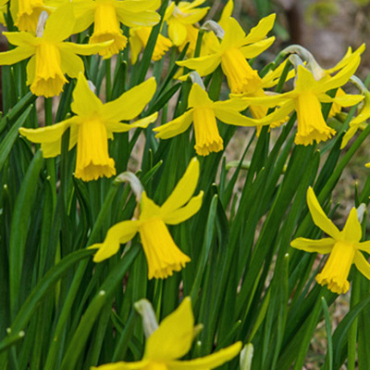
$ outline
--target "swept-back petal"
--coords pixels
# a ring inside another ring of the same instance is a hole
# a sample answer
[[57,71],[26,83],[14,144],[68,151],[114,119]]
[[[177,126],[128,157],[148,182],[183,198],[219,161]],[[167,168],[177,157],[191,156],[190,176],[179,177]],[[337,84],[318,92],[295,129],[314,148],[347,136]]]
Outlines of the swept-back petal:
[[272,28],[274,24],[276,16],[276,14],[270,14],[269,16],[262,18],[256,26],[250,30],[249,34],[244,38],[244,44],[249,44],[257,42],[263,39]]
[[39,40],[29,32],[3,32],[3,34],[8,40],[10,44],[17,46],[34,46],[38,44]]
[[133,238],[138,231],[139,227],[140,221],[133,221],[123,221],[114,225],[108,230],[107,234],[103,243],[95,244],[89,247],[93,249],[98,248],[98,250],[93,259],[94,262],[100,262],[110,257],[118,252],[120,245],[126,243]]
[[316,226],[317,226],[334,239],[339,240],[341,236],[339,230],[327,216],[322,209],[311,186],[309,187],[307,193],[307,203],[313,220]]
[[152,77],[146,81],[134,87],[128,91],[124,93],[117,99],[113,101],[107,103],[103,106],[102,111],[102,116],[105,120],[109,121],[113,121],[130,120],[138,116],[149,102],[152,98],[155,92],[156,88],[156,80]]
[[213,106],[214,103],[212,101],[209,97],[207,92],[198,84],[194,83],[191,88],[188,99],[188,107],[191,108],[198,106]]
[[232,14],[234,7],[234,2],[233,0],[229,0],[227,4],[224,6],[219,22],[218,22],[220,26],[224,29],[227,27],[227,23],[228,19],[232,16]]
[[12,65],[30,57],[31,56],[35,53],[35,48],[31,46],[21,46],[9,51],[8,51],[0,53],[0,65]]
[[234,358],[240,351],[242,346],[242,342],[237,342],[232,345],[228,347],[214,353],[210,355],[192,360],[186,361],[173,361],[168,364],[168,368],[171,370],[193,370],[191,369],[207,370],[212,369],[218,367]]
[[160,324],[158,329],[154,331],[147,341],[144,355],[144,359],[147,359],[160,362],[163,361],[170,361],[184,356],[190,349],[193,338],[194,328],[194,318],[191,305],[191,301],[189,297],[186,297],[175,311],[166,317]]
[[205,7],[201,8],[192,10],[183,17],[181,18],[181,22],[188,25],[193,24],[198,22],[203,18],[204,18],[207,13],[209,9],[209,7]]
[[225,24],[225,34],[223,39],[221,43],[221,49],[224,50],[234,47],[239,47],[243,45],[243,42],[245,38],[245,33],[243,29],[235,18],[231,17],[226,20]]
[[305,92],[311,91],[316,88],[319,83],[320,82],[316,81],[314,77],[312,72],[311,72],[303,66],[299,65],[297,69],[297,77],[295,90],[300,93]]
[[130,124],[121,123],[116,121],[117,122],[105,122],[108,131],[113,132],[119,133],[120,132],[126,132],[134,128],[147,128],[147,126],[151,123],[155,122],[158,116],[157,112],[149,116],[136,121],[134,123]]
[[160,20],[159,14],[151,10],[148,10],[140,12],[131,12],[124,9],[124,5],[127,1],[115,1],[115,5],[117,13],[117,19],[121,22],[128,27],[139,27],[144,26],[148,27],[156,25]]
[[269,107],[273,107],[278,105],[282,105],[283,103],[287,103],[287,101],[294,99],[297,95],[295,91],[291,91],[286,93],[273,95],[266,95],[263,97],[248,96],[238,95],[230,95],[233,96],[238,97],[242,97],[244,102],[245,101],[249,105],[259,105]]
[[90,0],[81,0],[72,2],[74,15],[76,19],[75,25],[73,31],[76,34],[81,32],[87,29],[94,21],[94,16],[95,10],[97,6],[97,2]]
[[213,72],[218,66],[221,62],[221,58],[219,54],[218,53],[206,56],[197,58],[193,58],[183,61],[175,62],[180,66],[195,70],[197,71],[200,76],[204,76],[209,74]]
[[183,206],[189,201],[193,194],[196,188],[198,182],[199,174],[199,161],[195,156],[190,162],[183,176],[178,183],[168,198],[165,202],[161,207],[161,216],[165,217]]
[[357,244],[358,249],[364,251],[368,253],[370,253],[370,241],[367,241],[363,242]]
[[329,91],[329,90],[340,87],[347,83],[350,78],[356,71],[360,63],[360,56],[356,53],[350,63],[349,63],[340,71],[333,77],[323,82],[319,82],[313,91],[317,93]]
[[187,34],[187,30],[185,26],[180,22],[176,20],[174,20],[168,22],[168,34],[170,39],[171,39],[175,46],[179,46],[185,42]]
[[355,253],[354,259],[353,263],[354,262],[357,268],[366,278],[370,280],[370,265],[361,252],[357,251]]
[[72,78],[78,78],[79,74],[81,73],[83,74],[85,70],[84,68],[84,64],[81,58],[79,57],[75,54],[71,52],[66,50],[62,50],[60,53],[61,59],[61,65],[62,71]]
[[142,361],[130,362],[120,362],[108,364],[106,364],[96,367],[91,367],[91,370],[137,370],[142,369],[148,365],[150,361],[144,360],[140,360]]
[[78,80],[76,86],[73,92],[73,101],[71,105],[72,111],[80,116],[91,116],[93,112],[100,111],[103,105],[99,98],[98,98],[90,88],[86,79],[82,73],[79,73]]
[[46,23],[42,38],[49,41],[56,42],[60,42],[66,39],[73,34],[75,22],[76,21],[73,14],[73,2],[67,2],[60,6],[51,14]]
[[76,54],[83,55],[89,55],[96,54],[108,47],[113,43],[113,40],[112,40],[100,43],[88,44],[76,44],[71,42],[67,42],[61,43],[58,46],[60,50],[64,50],[69,51]]
[[259,55],[271,46],[275,40],[275,37],[270,37],[268,38],[253,44],[245,46],[240,49],[242,53],[245,58],[250,59],[255,57]]
[[353,242],[359,242],[362,236],[362,230],[361,225],[358,219],[357,212],[356,208],[352,208],[349,215],[345,225],[341,233],[342,240]]
[[326,254],[331,252],[335,243],[335,240],[331,238],[325,238],[317,240],[315,240],[304,238],[297,238],[291,242],[291,246],[294,248],[308,252],[312,253],[314,252],[322,254]]
[[354,54],[360,55],[365,51],[366,47],[365,43],[364,45],[363,43],[358,49],[352,52],[352,48],[350,47],[348,48],[346,53],[344,57],[333,67],[329,69],[326,70],[327,73],[331,74],[341,69],[346,65],[354,58]]
[[[214,114],[218,119],[224,123],[239,126],[253,127],[257,125],[256,120],[243,115],[239,111],[243,109],[238,110],[236,109],[231,109],[229,106],[236,103],[228,104],[226,103],[233,102],[233,100],[222,102],[216,102],[213,107]],[[248,106],[248,104],[245,105]]]
[[343,94],[345,95],[335,96],[337,97],[333,98],[333,102],[338,104],[343,107],[349,107],[357,104],[363,100],[365,96],[361,95],[357,95]]
[[188,129],[193,120],[193,109],[190,109],[182,115],[171,121],[165,124],[160,126],[153,129],[153,131],[157,133],[156,138],[164,139],[168,139],[184,132]]
[[76,116],[69,119],[56,124],[35,129],[21,128],[19,130],[20,134],[24,136],[29,140],[35,143],[40,143],[53,142],[59,139],[70,125],[76,122]]
[[148,10],[156,10],[160,5],[160,1],[156,0],[126,0],[124,1],[114,1],[114,6],[125,11],[131,12],[138,13]]
[[198,195],[190,199],[190,201],[183,207],[163,215],[163,221],[167,224],[172,225],[176,225],[183,222],[188,219],[192,217],[194,214],[198,212],[202,204],[203,194],[204,194],[202,190]]

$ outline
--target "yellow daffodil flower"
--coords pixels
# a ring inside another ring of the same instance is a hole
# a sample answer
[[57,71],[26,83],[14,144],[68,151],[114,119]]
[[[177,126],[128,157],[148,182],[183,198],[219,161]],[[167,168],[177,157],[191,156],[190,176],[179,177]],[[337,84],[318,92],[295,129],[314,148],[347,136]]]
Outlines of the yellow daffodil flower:
[[195,142],[195,149],[198,154],[204,156],[212,152],[217,152],[223,149],[223,141],[219,133],[217,125],[216,118],[227,124],[242,126],[254,126],[255,122],[239,113],[249,106],[239,99],[235,99],[224,101],[213,102],[208,96],[207,92],[200,87],[197,83],[194,83],[189,94],[188,103],[189,110],[182,115],[171,121],[159,127],[152,129],[157,133],[156,138],[167,139],[176,136],[186,131],[193,121],[194,122]]
[[48,9],[43,0],[11,0],[10,5],[10,9],[14,24],[18,27],[19,31],[27,31],[35,33],[40,14],[44,11],[47,11]]
[[152,97],[156,88],[156,81],[152,78],[128,91],[123,94],[116,100],[103,104],[91,90],[84,76],[80,73],[76,87],[73,92],[73,102],[71,108],[76,116],[54,125],[36,129],[21,128],[20,133],[35,143],[40,143],[45,158],[55,157],[60,154],[62,135],[70,127],[70,133],[69,150],[77,144],[77,155],[75,176],[85,181],[95,180],[102,176],[109,177],[116,174],[115,164],[113,159],[109,157],[108,148],[108,139],[113,139],[113,132],[126,132],[133,128],[139,127],[144,128],[150,123],[156,120],[157,113],[137,121],[132,124],[125,124],[119,121],[124,120],[130,120],[139,115]]
[[143,359],[136,362],[120,362],[93,367],[91,370],[160,370],[209,370],[218,367],[234,358],[240,351],[242,346],[242,342],[237,342],[232,345],[207,356],[190,360],[177,360],[186,354],[190,350],[192,342],[194,338],[194,318],[192,310],[190,297],[186,297],[175,311],[166,317],[147,339]]
[[239,24],[234,18],[229,18],[225,23],[225,34],[220,44],[214,46],[214,51],[212,54],[177,62],[177,64],[197,71],[201,77],[210,74],[221,64],[222,69],[226,76],[230,89],[232,93],[243,93],[256,91],[261,85],[261,79],[258,75],[257,71],[252,69],[246,59],[254,58],[268,48],[274,42],[274,37],[265,39],[266,34],[270,31],[274,23],[275,17],[275,13],[261,20],[257,26],[253,28],[247,36]]
[[113,43],[107,48],[98,53],[106,58],[109,58],[125,48],[127,43],[127,39],[120,27],[120,23],[130,27],[153,26],[160,21],[160,16],[154,11],[161,3],[157,0],[82,0],[73,2],[74,13],[77,20],[76,26],[74,32],[78,33],[87,29],[90,25],[94,23],[94,31],[89,42],[91,44],[99,43],[113,39]]
[[313,74],[300,64],[297,69],[297,76],[295,89],[291,92],[258,98],[256,97],[242,98],[251,105],[257,105],[269,107],[279,106],[281,107],[268,116],[256,121],[260,124],[269,124],[281,120],[294,110],[297,112],[297,133],[295,139],[296,144],[310,145],[314,141],[318,142],[328,140],[331,136],[335,134],[335,130],[327,126],[322,114],[320,102],[328,103],[335,102],[342,106],[351,106],[360,102],[364,97],[360,95],[342,95],[332,98],[325,94],[326,92],[344,85],[355,72],[360,62],[359,55],[354,54],[348,64],[332,78],[316,81]]
[[91,248],[99,248],[94,257],[94,262],[100,262],[110,257],[118,252],[120,244],[126,243],[134,237],[138,231],[139,232],[142,244],[148,263],[148,279],[159,278],[163,279],[173,274],[173,271],[180,271],[190,259],[175,244],[165,224],[175,225],[181,223],[194,215],[201,207],[203,192],[201,192],[195,197],[192,196],[196,188],[199,176],[199,163],[197,159],[193,157],[185,173],[165,203],[161,206],[156,205],[151,199],[149,199],[144,191],[141,196],[140,207],[140,215],[138,220],[124,221],[117,224],[110,228],[103,243],[91,246]]
[[337,294],[346,293],[349,289],[348,275],[352,264],[354,263],[359,271],[368,279],[370,279],[370,265],[360,251],[370,253],[370,241],[360,242],[362,235],[362,228],[357,216],[356,208],[352,208],[346,223],[342,231],[339,230],[326,215],[322,209],[318,201],[312,188],[310,187],[307,193],[307,203],[314,223],[331,237],[315,240],[303,238],[298,238],[292,241],[291,246],[295,248],[309,252],[316,252],[322,254],[330,254],[328,259],[321,273],[317,275],[316,279],[319,284],[324,285],[328,285],[328,289]]
[[207,14],[209,7],[197,8],[199,6],[203,4],[206,0],[196,0],[191,2],[181,1],[176,5],[175,2],[171,2],[165,13],[164,19],[168,25],[168,31],[169,37],[175,46],[179,47],[181,51],[186,43],[190,41],[190,44],[187,52],[190,54],[194,52],[198,33],[198,29],[193,25],[198,22]]
[[40,96],[50,97],[58,95],[63,91],[64,84],[68,82],[64,75],[65,74],[72,78],[77,78],[80,72],[84,73],[84,66],[83,61],[75,54],[86,55],[94,54],[108,46],[111,42],[93,45],[76,44],[71,42],[62,42],[72,34],[74,25],[74,20],[70,13],[58,9],[47,21],[43,33],[38,37],[26,32],[3,32],[9,42],[17,47],[10,51],[0,53],[0,65],[11,65],[30,57],[31,58],[27,65],[27,82],[33,94]]
[[[147,43],[151,32],[153,27],[139,27],[137,28],[130,28],[130,36],[129,40],[131,53],[131,63],[135,64],[137,60],[139,54],[143,48],[145,49]],[[172,46],[171,40],[159,33],[153,53],[152,58],[153,61],[157,61],[161,59],[164,55]]]

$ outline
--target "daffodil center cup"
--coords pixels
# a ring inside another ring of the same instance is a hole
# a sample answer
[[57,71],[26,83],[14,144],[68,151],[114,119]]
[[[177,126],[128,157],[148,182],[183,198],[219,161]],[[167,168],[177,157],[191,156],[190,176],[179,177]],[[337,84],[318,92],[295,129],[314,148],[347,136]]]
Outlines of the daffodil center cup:
[[36,47],[35,62],[35,76],[34,81],[28,81],[33,83],[31,85],[31,90],[34,94],[39,96],[42,95],[46,97],[50,97],[58,95],[62,92],[63,86],[67,81],[61,69],[61,56],[58,47],[53,42],[43,42]]
[[320,102],[315,94],[308,92],[297,95],[298,96],[296,100],[297,122],[298,120],[297,134],[295,138],[295,144],[311,145],[315,140],[317,143],[328,140],[331,136],[335,134],[335,130],[327,126],[322,114]]
[[110,56],[116,54],[121,50],[125,48],[127,43],[127,39],[120,28],[120,24],[117,18],[116,10],[112,2],[113,1],[104,1],[106,2],[99,1],[96,8],[95,15],[94,32],[90,39],[89,43],[99,43],[108,41],[113,40],[114,42],[108,47],[99,53],[100,55],[105,56]]
[[116,173],[114,160],[109,157],[108,148],[108,138],[106,126],[105,126],[98,117],[84,120],[78,127],[77,154],[75,176],[85,181],[97,180],[100,177],[110,177]]
[[221,58],[221,67],[227,78],[230,89],[232,93],[251,93],[262,87],[262,83],[261,79],[258,75],[257,71],[252,69],[240,50],[237,48],[231,48],[224,52]]
[[211,152],[217,152],[223,149],[223,141],[219,134],[218,128],[214,112],[211,107],[203,106],[194,107],[193,116],[194,127],[195,137],[195,149],[198,155],[207,155]]
[[349,290],[349,283],[347,280],[350,270],[351,266],[353,262],[356,251],[356,249],[354,245],[350,243],[342,241],[335,242],[335,244],[323,269],[321,273],[317,275],[316,279],[319,284],[323,285],[327,284],[329,289],[333,292],[338,294],[345,293]]
[[26,31],[35,32],[39,18],[41,12],[46,9],[42,0],[18,0],[18,8],[17,19],[15,23],[19,30],[20,31]]
[[180,271],[190,259],[190,258],[183,253],[181,251],[174,242],[163,220],[159,217],[153,217],[142,221],[139,230],[143,247],[148,263],[148,278],[165,278],[172,275],[174,271]]

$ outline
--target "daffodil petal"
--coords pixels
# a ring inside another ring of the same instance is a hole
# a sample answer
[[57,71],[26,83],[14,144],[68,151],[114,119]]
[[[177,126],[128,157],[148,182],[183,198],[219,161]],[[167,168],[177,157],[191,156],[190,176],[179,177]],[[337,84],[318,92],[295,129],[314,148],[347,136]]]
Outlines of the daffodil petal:
[[366,278],[370,280],[370,265],[361,252],[357,251],[356,250],[354,258],[354,262],[357,268]]
[[94,16],[97,3],[90,0],[86,1],[81,0],[76,2],[72,2],[74,15],[76,19],[75,25],[73,31],[74,34],[80,33],[88,28],[94,21]]
[[117,19],[121,22],[128,27],[142,27],[140,26],[148,27],[156,25],[160,20],[159,14],[151,10],[148,10],[136,13],[137,12],[131,12],[124,9],[126,1],[116,1],[115,4],[117,15]]
[[342,140],[341,146],[340,149],[343,149],[348,143],[351,138],[355,135],[359,128],[359,125],[352,125],[345,134]]
[[242,347],[242,342],[237,342],[232,345],[226,348],[220,350],[214,353],[204,357],[186,361],[173,361],[168,363],[169,370],[192,370],[190,369],[207,370],[212,369],[218,367],[234,358],[240,351]]
[[8,51],[0,53],[0,65],[12,65],[30,57],[31,56],[35,53],[35,49],[33,47],[29,46],[21,46],[9,51]]
[[166,201],[161,207],[161,212],[162,216],[168,218],[168,215],[171,215],[174,211],[178,209],[187,203],[190,199],[194,193],[198,182],[199,176],[199,162],[195,156],[190,162],[184,174]]
[[100,43],[88,44],[77,44],[69,42],[65,42],[60,44],[59,46],[60,50],[65,50],[81,55],[89,55],[96,54],[100,51],[103,50],[112,44],[113,42],[112,40]]
[[331,74],[341,69],[346,65],[354,58],[357,57],[354,55],[360,55],[365,51],[366,47],[365,43],[364,45],[363,43],[358,49],[353,52],[351,47],[348,48],[346,53],[345,55],[340,62],[338,62],[335,66],[331,68],[326,70],[327,73]]
[[209,74],[213,72],[218,66],[221,62],[221,57],[217,54],[212,54],[214,55],[203,56],[205,57],[193,58],[184,61],[180,61],[176,62],[180,66],[195,70],[197,71],[200,76],[204,76]]
[[190,199],[190,200],[184,207],[180,208],[168,213],[163,216],[163,221],[167,224],[172,225],[176,225],[183,222],[191,217],[198,212],[201,207],[202,203],[203,195],[203,190],[198,195]]
[[221,44],[222,49],[228,49],[234,47],[239,47],[243,44],[244,44],[245,37],[245,33],[243,29],[235,18],[231,17],[225,22],[225,34]]
[[311,91],[316,87],[318,86],[319,82],[315,80],[314,76],[313,76],[312,72],[307,69],[302,65],[299,65],[297,69],[297,75],[296,86],[295,90],[299,92],[306,92]]
[[333,223],[327,216],[322,209],[311,186],[308,188],[307,195],[307,203],[313,220],[316,226],[317,226],[334,239],[339,240],[340,238],[340,233],[337,227]]
[[66,39],[73,34],[73,30],[75,23],[75,19],[73,13],[73,6],[72,2],[67,2],[60,6],[51,14],[46,23],[45,28],[43,34],[43,39],[48,40],[54,42],[60,42]]
[[344,95],[338,96],[334,98],[333,97],[333,102],[338,104],[343,107],[349,107],[357,104],[363,100],[364,96],[362,95],[352,95],[346,94]]
[[340,71],[333,77],[323,82],[317,84],[316,88],[313,91],[317,93],[320,92],[324,92],[343,86],[356,71],[360,63],[360,58],[357,54],[354,59]]
[[185,25],[184,25],[178,21],[170,21],[168,27],[168,33],[169,37],[174,44],[175,46],[179,46],[184,43],[185,39],[186,41],[187,31]]
[[132,362],[120,362],[108,364],[106,364],[96,367],[91,367],[91,370],[137,370],[141,369],[145,367],[149,364],[149,360],[140,360],[142,361]]
[[157,133],[156,138],[164,139],[168,139],[184,132],[188,129],[193,120],[193,109],[190,110],[184,113],[184,114],[169,122],[153,129],[153,131]]
[[35,55],[33,56],[32,56],[27,64],[26,70],[27,72],[27,79],[26,83],[27,85],[31,85],[34,82],[36,73],[36,59]]
[[103,243],[95,244],[89,247],[93,249],[99,248],[93,259],[94,262],[100,262],[108,258],[117,253],[120,247],[120,244],[124,244],[133,238],[138,231],[140,221],[133,221],[123,221],[116,224],[108,230],[107,234]]
[[124,93],[117,99],[113,101],[106,103],[102,109],[102,115],[106,121],[111,121],[130,120],[138,116],[149,102],[152,98],[155,92],[156,88],[156,82],[154,78],[151,78],[146,81],[134,87],[128,91]]
[[315,240],[304,238],[297,238],[291,242],[291,246],[294,248],[308,252],[312,253],[314,252],[322,254],[327,254],[331,252],[335,243],[335,240],[331,238],[322,238],[324,239]]
[[15,46],[35,46],[40,41],[34,36],[28,32],[3,32],[3,35],[8,39],[9,43]]
[[156,0],[126,0],[121,2],[117,5],[116,3],[115,5],[116,7],[124,11],[139,13],[148,10],[156,10],[160,5],[160,1]]
[[270,14],[269,16],[262,18],[259,22],[255,27],[251,29],[249,33],[244,40],[244,42],[249,44],[251,43],[255,43],[263,39],[264,39],[267,34],[272,28],[274,24],[276,18],[276,14]]
[[368,253],[370,253],[370,241],[364,241],[366,242],[362,242],[358,244],[358,249],[364,251]]
[[232,14],[234,7],[234,2],[233,0],[229,0],[227,4],[224,6],[219,22],[218,22],[220,26],[224,29],[227,27],[227,23],[228,19],[232,16]]
[[76,116],[69,119],[56,124],[35,129],[21,128],[19,130],[20,134],[26,137],[30,141],[35,143],[39,143],[54,142],[60,138],[68,127],[76,121]]
[[209,97],[207,93],[199,84],[195,83],[194,83],[191,88],[188,99],[188,107],[191,108],[198,106],[213,106],[213,103]]
[[184,24],[191,25],[198,22],[203,18],[204,18],[207,13],[209,9],[209,7],[205,7],[201,8],[193,10],[180,20]]
[[158,329],[154,331],[147,341],[144,357],[153,361],[170,361],[184,356],[190,349],[193,338],[194,328],[194,319],[191,305],[191,301],[188,297],[183,300],[178,309],[166,317],[160,324]]
[[117,133],[122,132],[126,132],[134,128],[147,128],[147,126],[151,123],[155,122],[158,116],[157,112],[149,116],[136,121],[134,123],[128,124],[123,123],[119,122],[106,122],[107,129],[112,132],[116,132]]
[[360,222],[358,220],[357,212],[356,208],[352,208],[349,215],[345,225],[341,233],[342,240],[344,240],[352,242],[359,242],[362,236],[362,230]]
[[[257,97],[241,96],[243,100],[244,101],[250,105],[259,105],[269,107],[273,107],[285,103],[289,100],[293,99],[296,95],[295,91],[291,91],[286,93],[266,96],[262,97]],[[238,95],[234,95],[239,97],[241,97]]]
[[62,50],[60,54],[61,57],[61,61],[62,71],[72,78],[78,78],[79,74],[80,73],[84,73],[85,69],[84,68],[84,64],[81,58],[79,57],[75,54],[71,52],[66,50]]
[[101,109],[103,105],[99,98],[98,98],[90,88],[86,79],[82,73],[79,73],[78,80],[76,86],[73,92],[73,101],[71,105],[71,108],[73,112],[81,116],[86,116],[91,115],[92,112],[97,111]]
[[271,37],[266,39],[250,45],[245,46],[240,49],[242,53],[245,58],[250,59],[255,57],[259,55],[271,46],[275,40],[275,37]]
[[219,103],[229,103],[227,102],[217,102],[213,108],[214,113],[217,118],[224,123],[232,125],[240,126],[253,127],[257,125],[256,120],[250,118],[243,115],[235,109],[229,109],[227,104],[216,104]]

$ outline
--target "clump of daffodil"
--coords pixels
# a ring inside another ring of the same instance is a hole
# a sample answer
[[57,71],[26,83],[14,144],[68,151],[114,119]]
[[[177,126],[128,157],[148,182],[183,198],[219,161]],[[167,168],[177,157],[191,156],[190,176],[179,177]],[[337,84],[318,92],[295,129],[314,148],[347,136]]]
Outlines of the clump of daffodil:
[[209,7],[196,8],[202,4],[207,0],[196,0],[191,2],[181,1],[177,4],[172,1],[166,10],[164,18],[168,25],[168,33],[169,37],[175,46],[180,48],[180,50],[189,42],[189,47],[187,51],[188,55],[192,54],[194,52],[199,30],[194,25],[202,19],[207,14]]
[[358,218],[356,209],[352,208],[343,230],[339,231],[338,229],[326,215],[322,209],[318,201],[312,188],[310,187],[307,193],[307,202],[313,220],[316,225],[331,237],[315,240],[303,238],[298,238],[292,241],[291,246],[295,248],[309,252],[316,252],[322,254],[330,254],[328,259],[321,273],[317,275],[316,279],[319,284],[328,286],[331,291],[338,294],[346,293],[349,289],[348,275],[353,262],[357,268],[366,278],[370,279],[370,265],[360,251],[370,253],[370,241],[364,242],[360,242],[362,235],[362,229]]
[[302,65],[298,65],[294,90],[283,94],[279,94],[271,96],[242,98],[251,105],[257,105],[269,107],[279,106],[279,108],[268,116],[256,121],[260,124],[269,124],[281,120],[294,110],[297,112],[297,133],[295,139],[295,144],[309,145],[316,141],[317,143],[328,140],[335,134],[335,130],[329,127],[324,120],[321,109],[321,102],[326,103],[330,103],[334,102],[345,107],[354,105],[360,102],[364,97],[360,95],[340,95],[332,98],[326,94],[326,92],[344,85],[355,72],[360,62],[360,56],[354,53],[349,60],[347,65],[340,70],[334,77],[327,78],[317,81],[312,73]]
[[160,16],[154,11],[160,4],[159,0],[81,0],[73,3],[74,13],[77,20],[74,32],[78,33],[85,30],[92,24],[94,24],[94,31],[89,41],[90,44],[99,43],[113,39],[113,44],[98,53],[106,58],[109,58],[125,48],[127,43],[127,39],[120,27],[120,23],[130,27],[152,26],[160,22]]
[[82,60],[75,54],[86,55],[94,54],[108,46],[111,42],[93,45],[77,44],[70,42],[62,42],[72,34],[74,25],[74,19],[69,12],[64,11],[60,8],[48,18],[44,30],[42,24],[42,17],[47,13],[42,13],[37,35],[26,32],[3,32],[10,43],[16,46],[13,50],[0,53],[0,65],[11,65],[30,57],[31,58],[27,65],[27,82],[33,94],[40,96],[50,97],[58,95],[63,91],[64,84],[68,82],[64,75],[66,74],[72,78],[77,78],[80,72],[84,72],[84,65]]
[[[138,56],[142,49],[146,47],[150,34],[152,30],[152,27],[139,27],[135,28],[130,28],[130,37],[129,39],[131,55],[131,63],[134,64],[136,63]],[[159,33],[152,56],[152,61],[157,61],[161,59],[164,55],[172,46],[171,40]]]
[[248,105],[240,99],[236,99],[214,102],[209,98],[207,93],[198,83],[194,83],[189,94],[188,101],[188,109],[184,114],[161,126],[153,129],[157,133],[156,138],[168,139],[184,132],[188,129],[192,122],[194,123],[195,143],[195,149],[198,154],[204,156],[213,152],[217,152],[223,149],[223,140],[219,133],[216,118],[227,124],[241,126],[255,126],[255,122],[247,117],[243,116],[240,112],[246,109]]
[[201,207],[203,192],[196,196],[192,197],[197,185],[199,176],[199,163],[197,159],[193,157],[185,173],[171,194],[162,206],[156,205],[152,200],[148,198],[145,191],[144,191],[137,196],[139,203],[139,214],[138,219],[121,222],[110,228],[103,243],[93,245],[91,248],[99,248],[94,257],[94,262],[100,262],[110,257],[118,252],[120,244],[126,243],[130,240],[139,232],[141,238],[141,242],[148,262],[148,279],[159,278],[164,279],[173,274],[173,271],[179,271],[191,260],[175,244],[165,224],[174,225],[178,224],[193,216]]
[[221,64],[222,69],[227,78],[228,84],[232,93],[240,93],[253,92],[261,87],[261,79],[258,75],[257,71],[252,69],[246,59],[254,58],[268,48],[274,42],[274,37],[265,39],[266,34],[270,31],[274,23],[275,17],[275,13],[261,20],[257,26],[252,29],[247,36],[235,18],[229,18],[224,24],[224,36],[220,43],[212,45],[212,54],[177,62],[177,64],[194,70],[198,72],[201,77],[210,74]]
[[180,360],[190,349],[195,336],[201,327],[194,325],[194,318],[192,310],[190,297],[185,297],[177,309],[169,315],[158,325],[155,319],[155,314],[149,302],[144,299],[134,304],[143,317],[144,331],[147,337],[144,354],[142,360],[135,362],[119,362],[93,367],[92,370],[130,370],[134,369],[157,370],[177,370],[181,369],[198,370],[209,370],[218,367],[234,358],[240,351],[242,346],[242,342],[237,342],[232,345],[207,356],[190,360]]
[[36,129],[21,128],[20,133],[35,143],[40,143],[45,158],[55,157],[61,153],[62,134],[70,127],[70,133],[69,150],[77,144],[77,154],[75,176],[85,181],[95,180],[102,176],[109,177],[116,174],[115,164],[113,159],[109,157],[108,148],[108,139],[113,139],[113,133],[126,132],[133,128],[139,127],[144,128],[150,123],[156,120],[157,113],[130,124],[121,123],[122,120],[131,120],[140,114],[152,97],[156,88],[156,81],[152,78],[128,91],[123,94],[116,100],[103,104],[90,88],[88,83],[84,76],[80,74],[75,88],[73,92],[73,101],[71,108],[76,115],[71,118],[54,125]]

